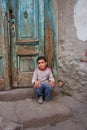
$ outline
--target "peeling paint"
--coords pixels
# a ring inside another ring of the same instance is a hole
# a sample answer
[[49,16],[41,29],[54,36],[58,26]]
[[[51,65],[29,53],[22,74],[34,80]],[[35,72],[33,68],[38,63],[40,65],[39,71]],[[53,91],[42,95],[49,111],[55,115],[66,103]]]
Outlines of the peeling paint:
[[46,57],[48,61],[48,66],[51,67],[52,67],[53,58],[53,54],[52,41],[52,36],[51,31],[50,22],[49,21],[45,22],[47,23],[46,36],[46,46],[45,51]]
[[19,46],[17,50],[17,55],[31,55],[32,53],[32,55],[36,54],[37,51],[35,46]]
[[78,0],[75,6],[74,7],[74,21],[77,33],[77,36],[79,40],[86,41],[87,39],[87,0]]

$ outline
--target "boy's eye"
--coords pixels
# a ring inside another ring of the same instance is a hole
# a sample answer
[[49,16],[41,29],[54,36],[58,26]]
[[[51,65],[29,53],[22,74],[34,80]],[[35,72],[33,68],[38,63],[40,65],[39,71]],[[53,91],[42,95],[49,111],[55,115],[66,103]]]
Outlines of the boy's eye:
[[43,62],[38,62],[38,64],[45,63]]

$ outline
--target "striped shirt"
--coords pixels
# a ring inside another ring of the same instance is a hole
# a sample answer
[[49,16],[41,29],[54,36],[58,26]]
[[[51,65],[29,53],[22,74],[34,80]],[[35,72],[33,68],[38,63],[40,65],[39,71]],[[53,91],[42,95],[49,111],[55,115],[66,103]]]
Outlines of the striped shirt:
[[37,81],[41,84],[48,83],[50,81],[54,81],[54,79],[51,69],[47,67],[45,70],[41,70],[38,68],[35,69],[32,79],[32,83],[33,85],[35,81]]

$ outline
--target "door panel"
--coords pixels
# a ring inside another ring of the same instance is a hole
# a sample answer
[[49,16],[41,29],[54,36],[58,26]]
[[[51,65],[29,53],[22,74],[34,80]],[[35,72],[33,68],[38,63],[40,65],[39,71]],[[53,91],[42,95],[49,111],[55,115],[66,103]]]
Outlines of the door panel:
[[8,51],[9,47],[9,43],[7,38],[8,36],[8,22],[7,13],[8,15],[7,8],[8,8],[7,5],[7,1],[5,0],[2,1],[0,0],[0,90],[4,90],[9,89],[10,85],[10,77],[9,79],[10,75],[9,70],[10,72],[9,67],[9,61],[8,63],[9,59]]
[[12,71],[12,83],[13,87],[22,87],[31,86],[31,80],[33,72],[36,67],[36,59],[38,56],[39,55],[44,55],[44,4],[43,0],[21,0],[17,1],[13,0],[14,1],[10,1],[10,10],[11,28],[11,53]]
[[29,40],[30,38],[36,40],[34,39],[38,40],[38,0],[35,1],[31,0],[27,0],[25,1],[26,3],[24,4],[24,0],[19,1],[21,0],[19,0],[17,3],[17,24],[16,22],[17,28],[17,34],[18,40],[23,40],[21,39],[25,40],[24,39],[26,40],[27,39]]

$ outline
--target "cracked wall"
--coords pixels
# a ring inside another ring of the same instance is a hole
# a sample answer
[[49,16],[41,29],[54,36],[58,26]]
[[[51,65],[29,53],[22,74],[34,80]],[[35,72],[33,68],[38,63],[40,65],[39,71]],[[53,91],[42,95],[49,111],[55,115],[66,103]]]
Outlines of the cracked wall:
[[87,0],[72,0],[74,1],[66,0],[58,0],[58,79],[60,79],[64,80],[65,84],[63,89],[61,90],[75,97],[81,101],[87,101],[87,28],[87,3],[86,5]]

